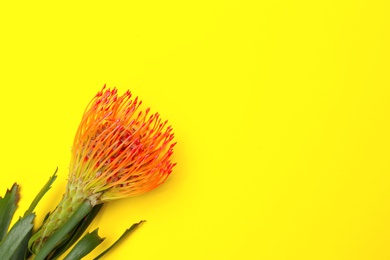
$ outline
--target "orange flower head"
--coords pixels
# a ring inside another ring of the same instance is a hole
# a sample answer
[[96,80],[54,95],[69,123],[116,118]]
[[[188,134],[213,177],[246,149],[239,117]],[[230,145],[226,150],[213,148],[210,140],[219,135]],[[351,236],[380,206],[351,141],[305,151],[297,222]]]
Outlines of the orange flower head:
[[175,143],[171,142],[174,137],[171,126],[167,126],[167,121],[162,121],[158,113],[150,114],[149,108],[144,111],[138,111],[141,103],[138,98],[132,99],[132,94],[128,91],[119,97],[116,89],[107,89],[105,85],[102,90],[92,99],[85,111],[74,140],[69,177],[69,186],[75,186],[82,189],[85,196],[97,195],[97,204],[120,198],[132,196],[144,193],[162,184],[170,174],[175,164],[170,161]]

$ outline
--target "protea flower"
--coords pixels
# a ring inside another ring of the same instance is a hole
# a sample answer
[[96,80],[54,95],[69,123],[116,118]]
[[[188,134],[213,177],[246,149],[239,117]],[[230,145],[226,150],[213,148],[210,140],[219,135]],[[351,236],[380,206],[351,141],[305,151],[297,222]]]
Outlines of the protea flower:
[[31,247],[33,252],[38,252],[47,239],[57,228],[63,224],[85,199],[89,200],[92,206],[121,198],[142,194],[162,184],[170,174],[175,164],[170,161],[175,143],[171,142],[174,137],[171,126],[167,126],[167,121],[162,121],[158,113],[150,114],[150,108],[143,111],[138,111],[142,102],[137,98],[133,99],[129,90],[121,96],[117,95],[117,89],[106,89],[105,85],[102,90],[92,99],[85,111],[75,137],[72,152],[69,175],[66,191],[61,202],[44,223],[40,230],[34,236]]

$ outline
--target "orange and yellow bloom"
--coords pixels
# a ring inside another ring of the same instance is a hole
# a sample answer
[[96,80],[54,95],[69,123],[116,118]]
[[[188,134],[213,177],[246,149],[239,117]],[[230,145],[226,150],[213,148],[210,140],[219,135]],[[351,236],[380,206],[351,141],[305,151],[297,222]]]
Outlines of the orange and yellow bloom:
[[124,95],[117,97],[117,90],[103,89],[91,102],[85,112],[75,137],[70,168],[69,182],[82,185],[83,193],[90,194],[99,194],[98,203],[124,197],[134,196],[149,191],[164,182],[171,172],[174,165],[170,160],[175,143],[172,143],[173,135],[171,126],[167,126],[167,121],[162,121],[158,113],[150,114],[150,110],[138,111],[142,102],[137,98],[133,99],[131,94],[128,90]]

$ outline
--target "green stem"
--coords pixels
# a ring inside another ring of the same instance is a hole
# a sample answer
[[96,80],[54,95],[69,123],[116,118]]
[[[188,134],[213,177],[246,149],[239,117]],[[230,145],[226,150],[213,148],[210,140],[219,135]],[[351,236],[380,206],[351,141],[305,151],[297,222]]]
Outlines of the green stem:
[[41,249],[36,255],[34,260],[43,260],[51,253],[53,249],[55,249],[57,245],[59,245],[75,227],[92,209],[93,207],[89,199],[85,199],[77,209],[63,225],[55,232],[51,235]]
[[87,197],[83,192],[82,188],[72,183],[68,183],[67,189],[61,201],[53,212],[49,216],[43,224],[41,228],[32,236],[29,242],[29,247],[33,253],[38,253],[52,234],[60,228],[71,216]]

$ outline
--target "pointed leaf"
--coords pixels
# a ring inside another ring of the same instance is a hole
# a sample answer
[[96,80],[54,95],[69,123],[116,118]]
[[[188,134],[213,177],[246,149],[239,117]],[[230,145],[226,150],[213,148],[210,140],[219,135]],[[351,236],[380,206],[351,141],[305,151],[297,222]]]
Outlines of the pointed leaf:
[[28,236],[29,232],[32,230],[33,226],[32,222],[35,217],[35,214],[31,214],[27,216],[19,219],[4,238],[0,245],[0,259],[5,260],[7,260],[11,258],[16,252],[26,236]]
[[53,175],[53,176],[50,177],[48,181],[40,191],[34,199],[27,211],[25,212],[24,216],[25,216],[32,213],[37,205],[41,199],[45,194],[51,187],[52,183],[56,180],[57,176],[56,174],[58,170],[58,168],[57,167]]
[[98,234],[98,228],[91,233],[89,233],[82,238],[64,259],[65,260],[78,260],[87,255],[88,254],[100,244],[104,239],[105,238],[101,238]]
[[19,187],[16,183],[12,186],[11,190],[7,190],[6,194],[5,194],[4,198],[0,198],[0,241],[2,241],[6,234],[9,228],[10,223],[17,208],[17,204],[19,199]]
[[103,252],[95,258],[94,259],[94,260],[98,260],[99,259],[107,253],[112,249],[121,241],[129,235],[139,227],[145,220],[143,220],[139,222],[134,224],[121,235],[121,237],[108,248]]

